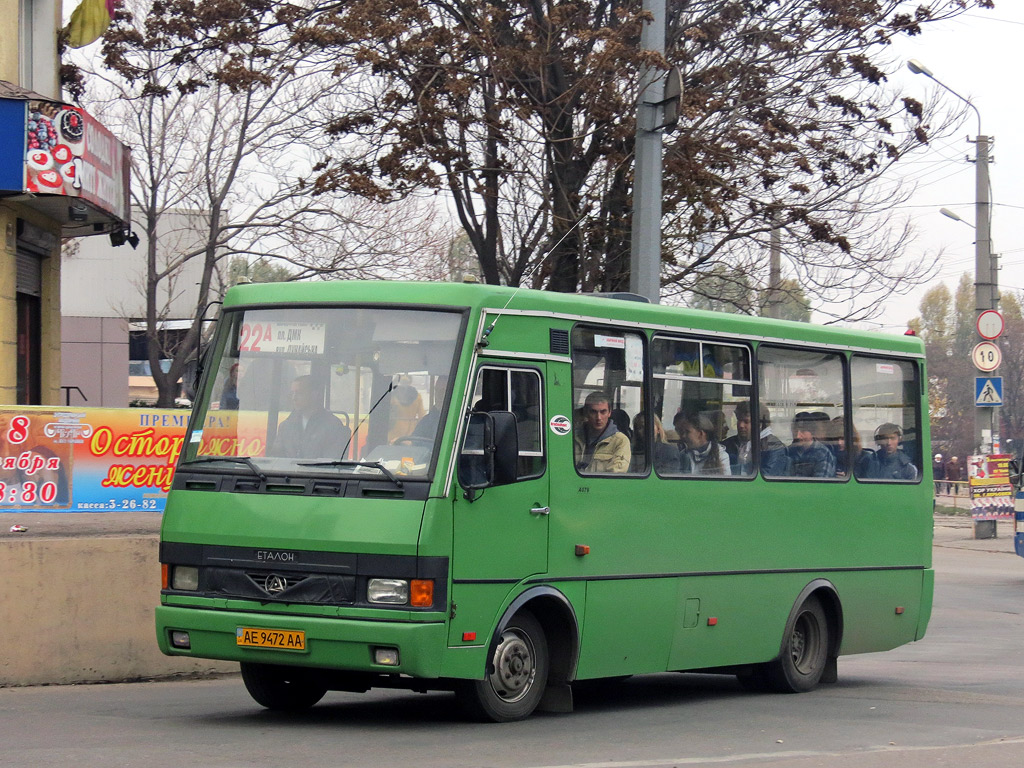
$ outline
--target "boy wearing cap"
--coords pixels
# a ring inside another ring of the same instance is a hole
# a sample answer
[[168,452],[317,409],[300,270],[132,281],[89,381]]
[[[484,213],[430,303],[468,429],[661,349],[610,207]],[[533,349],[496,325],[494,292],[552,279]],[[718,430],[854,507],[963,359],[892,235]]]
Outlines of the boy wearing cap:
[[886,423],[879,426],[875,432],[876,451],[863,457],[857,468],[857,477],[864,479],[895,480],[915,480],[917,476],[917,469],[906,454],[899,447],[902,431],[899,426],[891,423]]

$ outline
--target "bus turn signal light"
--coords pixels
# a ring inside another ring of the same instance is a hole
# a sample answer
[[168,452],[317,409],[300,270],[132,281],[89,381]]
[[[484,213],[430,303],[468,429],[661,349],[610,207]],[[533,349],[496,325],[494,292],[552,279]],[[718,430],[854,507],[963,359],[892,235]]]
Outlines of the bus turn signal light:
[[433,591],[434,585],[433,580],[410,580],[410,605],[414,607],[431,607],[433,604]]
[[161,563],[161,575],[162,589],[167,590],[169,587],[169,566],[165,563]]

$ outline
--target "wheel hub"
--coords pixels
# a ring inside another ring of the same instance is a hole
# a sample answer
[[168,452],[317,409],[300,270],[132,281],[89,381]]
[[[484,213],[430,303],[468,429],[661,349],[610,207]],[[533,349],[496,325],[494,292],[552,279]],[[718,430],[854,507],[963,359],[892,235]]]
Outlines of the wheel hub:
[[518,701],[530,691],[536,675],[536,669],[533,649],[529,639],[509,630],[503,634],[494,656],[494,671],[490,676],[491,686],[498,696],[508,702]]

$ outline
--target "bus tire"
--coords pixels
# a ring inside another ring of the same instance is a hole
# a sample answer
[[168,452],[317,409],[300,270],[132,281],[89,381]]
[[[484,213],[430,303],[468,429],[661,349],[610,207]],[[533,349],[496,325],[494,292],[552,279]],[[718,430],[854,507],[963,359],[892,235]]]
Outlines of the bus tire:
[[312,671],[301,668],[242,662],[240,666],[242,679],[249,694],[257,703],[270,710],[285,711],[297,711],[310,708],[322,699],[326,692],[326,687],[316,682]]
[[803,602],[788,626],[787,633],[779,657],[763,667],[764,679],[770,689],[778,692],[795,693],[810,691],[818,685],[827,666],[829,646],[829,626],[825,612],[819,599],[812,595]]
[[482,680],[465,680],[457,691],[461,705],[472,718],[487,722],[509,722],[525,719],[534,711],[540,702],[547,684],[549,668],[549,659],[546,638],[542,627],[530,612],[520,611],[510,619],[498,638],[487,676]]

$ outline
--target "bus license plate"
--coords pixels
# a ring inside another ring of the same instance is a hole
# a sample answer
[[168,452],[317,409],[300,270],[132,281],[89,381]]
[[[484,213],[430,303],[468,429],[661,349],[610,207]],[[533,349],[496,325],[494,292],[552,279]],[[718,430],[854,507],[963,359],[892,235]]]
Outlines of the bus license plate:
[[294,650],[306,650],[304,631],[261,629],[263,628],[238,627],[236,631],[236,644],[240,646]]

